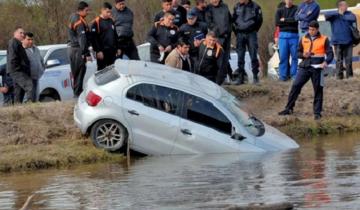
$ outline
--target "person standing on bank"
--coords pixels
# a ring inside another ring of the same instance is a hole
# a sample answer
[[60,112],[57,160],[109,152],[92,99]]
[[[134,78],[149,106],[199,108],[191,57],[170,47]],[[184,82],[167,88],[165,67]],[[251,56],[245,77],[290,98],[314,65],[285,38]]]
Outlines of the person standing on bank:
[[295,17],[297,21],[299,21],[301,33],[300,34],[301,37],[305,35],[307,33],[309,26],[309,24],[310,22],[318,19],[320,12],[320,7],[318,3],[314,0],[303,0],[303,3],[300,4],[298,8],[298,10]]
[[39,80],[43,74],[45,70],[45,66],[43,58],[41,55],[40,50],[34,45],[33,41],[34,35],[30,32],[25,32],[25,37],[22,43],[30,62],[30,75],[32,80],[33,86],[33,91],[32,100],[33,102],[37,101],[37,92]]
[[239,85],[244,83],[245,71],[245,57],[246,49],[248,49],[251,59],[252,69],[254,81],[254,84],[259,84],[259,78],[258,76],[259,72],[259,66],[260,68],[258,57],[258,38],[257,34],[262,25],[263,21],[262,10],[258,4],[251,0],[239,0],[239,2],[235,5],[233,14],[234,30],[237,39],[237,43],[236,48],[238,56],[238,64],[239,74],[237,79],[232,83],[235,85]]
[[[293,0],[285,0],[285,5],[277,10],[275,19],[276,25],[280,29],[279,40],[279,49],[280,57],[279,72],[281,81],[286,81],[290,78],[295,79],[298,63],[297,52],[299,40],[298,29],[298,21],[294,18],[297,11],[297,6],[293,4]],[[291,54],[291,64],[289,67],[289,58]]]
[[118,49],[117,36],[115,29],[114,22],[111,17],[112,4],[106,2],[102,4],[101,13],[98,17],[94,18],[96,19],[92,22],[91,29],[91,41],[93,48],[96,53],[97,63],[98,70],[102,70],[108,66],[113,65],[115,62]]
[[83,90],[83,82],[86,71],[86,61],[91,60],[90,53],[88,49],[89,45],[89,29],[87,23],[85,19],[88,14],[90,10],[89,6],[86,2],[82,1],[78,4],[76,13],[71,15],[70,19],[70,23],[68,28],[69,44],[68,53],[70,62],[71,72],[73,76],[73,86],[74,96],[77,97],[80,95]]
[[331,41],[335,48],[336,65],[337,75],[338,79],[344,79],[343,67],[343,63],[345,60],[346,78],[349,78],[353,76],[352,62],[353,52],[353,40],[351,27],[357,27],[356,22],[356,16],[350,11],[348,11],[348,6],[346,0],[337,0],[337,6],[338,10],[337,11],[325,13],[325,19],[331,23],[332,35]]
[[20,104],[24,102],[24,103],[28,102],[32,100],[33,92],[33,85],[32,80],[30,76],[30,62],[24,49],[22,45],[22,41],[24,40],[24,31],[21,27],[17,27],[14,33],[14,37],[10,40],[8,44],[7,55],[7,72],[13,80],[14,86],[14,103]]
[[205,0],[195,0],[196,5],[193,9],[197,14],[197,21],[200,22],[206,23],[206,12],[208,7],[207,5],[207,1]]
[[299,69],[289,95],[288,102],[284,110],[278,113],[281,115],[291,115],[295,106],[295,103],[304,85],[311,79],[312,81],[314,92],[314,100],[313,107],[315,121],[321,119],[322,115],[323,97],[324,77],[323,70],[332,62],[334,55],[332,47],[328,38],[319,32],[319,24],[316,20],[309,23],[309,32],[300,40],[298,52],[298,57],[302,59],[302,61],[299,65]]
[[164,16],[163,20],[154,24],[153,28],[149,31],[148,36],[148,40],[150,43],[150,56],[151,62],[159,63],[164,64],[165,60],[168,55],[176,46],[178,38],[178,27],[173,23],[174,19],[174,15],[168,11]]
[[[182,19],[182,15],[180,12],[173,8],[173,0],[161,0],[161,6],[162,10],[157,13],[154,18],[154,23],[156,23],[161,21],[164,19],[165,13],[171,13],[174,17],[173,23],[178,27],[179,27],[184,23],[187,21]],[[186,13],[184,14],[186,15]],[[186,16],[184,17],[186,18]]]
[[191,72],[193,72],[193,67],[189,54],[190,44],[187,40],[179,39],[178,44],[177,42],[177,47],[173,50],[172,51],[166,59],[165,61],[165,65],[169,66],[186,71]]
[[216,33],[211,31],[209,31],[206,36],[206,39],[202,41],[202,42],[199,47],[199,58],[195,68],[196,73],[202,76],[215,83],[218,81],[219,75],[222,77],[222,73],[224,68],[225,68],[224,59],[224,54],[223,50],[221,46],[218,42],[217,40]]
[[232,73],[231,67],[229,61],[230,57],[231,45],[232,19],[232,17],[228,7],[222,0],[211,0],[206,13],[206,21],[209,30],[215,32],[218,42],[222,46],[224,55],[222,56],[224,60],[225,68],[221,68],[217,80],[217,84],[222,85],[225,80],[227,74],[231,75]]
[[115,6],[112,11],[113,18],[115,22],[115,28],[117,33],[118,39],[118,45],[121,51],[121,56],[120,54],[121,59],[125,54],[130,60],[140,60],[137,48],[133,39],[134,34],[133,29],[134,15],[131,9],[126,6],[126,4],[125,0],[115,0]]

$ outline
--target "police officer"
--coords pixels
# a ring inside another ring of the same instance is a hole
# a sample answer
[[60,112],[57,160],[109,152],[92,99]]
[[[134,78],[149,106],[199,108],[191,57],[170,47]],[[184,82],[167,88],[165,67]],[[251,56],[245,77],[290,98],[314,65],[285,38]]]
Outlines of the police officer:
[[[183,24],[186,23],[186,16],[184,17],[185,19],[182,18],[182,14],[180,12],[173,8],[172,4],[172,0],[161,0],[161,4],[162,10],[156,14],[154,18],[154,23],[159,22],[164,18],[164,14],[167,13],[172,13],[174,17],[174,19],[173,23],[178,27],[179,27]],[[179,7],[183,8],[180,6],[179,6]]]
[[223,57],[226,68],[220,69],[219,75],[218,80],[219,78],[218,84],[222,84],[227,74],[231,74],[232,71],[229,63],[231,46],[232,19],[228,6],[221,0],[211,0],[205,15],[206,20],[209,30],[213,31],[217,34],[218,41],[223,48],[224,55]]
[[90,10],[89,6],[86,2],[82,1],[78,3],[77,12],[70,17],[70,22],[68,30],[69,42],[70,47],[68,52],[70,61],[71,70],[74,80],[73,85],[73,89],[75,97],[79,96],[83,90],[83,81],[86,71],[86,61],[91,60],[90,53],[88,49],[89,33],[89,29],[87,23],[85,19],[88,14]]
[[190,49],[189,54],[192,60],[193,61],[197,60],[199,47],[202,41],[205,37],[207,33],[207,27],[206,23],[197,21],[197,14],[195,10],[191,10],[187,15],[187,24],[182,25],[179,30],[179,35],[183,40],[187,40],[190,44]]
[[149,31],[148,36],[148,40],[151,44],[150,49],[150,57],[152,62],[160,63],[164,64],[164,62],[169,53],[176,47],[176,45],[178,37],[178,27],[173,23],[174,19],[175,18],[173,14],[169,12],[168,12],[164,14],[164,16],[163,20],[154,24],[153,28]]
[[203,76],[208,79],[218,84],[222,84],[220,83],[219,76],[221,79],[222,75],[221,73],[224,66],[224,53],[222,48],[220,44],[218,43],[217,38],[215,33],[211,31],[209,31],[207,35],[205,40],[203,40],[199,47],[199,51],[198,62],[196,66],[196,73]]
[[256,85],[259,81],[258,75],[259,71],[258,48],[258,44],[257,33],[261,26],[263,21],[262,12],[260,6],[251,0],[239,0],[239,2],[235,5],[233,14],[234,30],[237,40],[237,44],[236,48],[238,56],[238,67],[239,73],[238,77],[233,84],[238,85],[244,83],[245,71],[244,67],[245,63],[245,57],[246,49],[248,49],[251,58],[252,68],[254,82]]
[[137,48],[133,39],[134,34],[133,29],[134,15],[130,8],[129,9],[126,5],[125,0],[115,0],[115,6],[112,11],[113,17],[115,22],[115,26],[118,38],[118,44],[121,51],[121,53],[120,58],[121,56],[126,55],[129,59],[134,60],[140,60]]
[[110,3],[104,2],[101,9],[101,14],[97,17],[95,19],[92,23],[91,28],[91,33],[92,37],[91,41],[93,48],[96,53],[97,63],[98,70],[101,70],[108,66],[112,65],[115,61],[118,48],[117,45],[117,35],[115,29],[114,22],[111,18],[112,5]]
[[295,107],[295,103],[301,91],[302,88],[310,78],[312,81],[314,92],[314,116],[315,120],[321,119],[321,115],[323,102],[323,94],[324,76],[323,71],[327,66],[333,60],[334,54],[328,38],[319,32],[319,24],[316,20],[309,23],[309,28],[308,33],[299,41],[298,57],[304,60],[299,64],[299,69],[289,95],[288,102],[284,110],[278,113],[281,115],[289,115],[293,113],[293,108]]
[[205,0],[196,0],[195,2],[196,6],[192,9],[197,13],[197,20],[198,22],[202,22],[206,23],[205,14],[206,16],[207,6],[207,1]]

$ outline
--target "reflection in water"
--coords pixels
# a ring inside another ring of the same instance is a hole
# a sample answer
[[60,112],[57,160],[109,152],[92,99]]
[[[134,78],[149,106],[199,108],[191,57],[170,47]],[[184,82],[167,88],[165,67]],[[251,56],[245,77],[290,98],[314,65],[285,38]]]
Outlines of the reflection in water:
[[133,160],[130,167],[118,164],[107,164],[88,166],[72,170],[49,171],[32,174],[22,174],[4,176],[0,177],[0,209],[18,209],[30,194],[36,193],[34,209],[165,209],[216,209],[229,205],[247,205],[251,203],[269,203],[290,202],[296,205],[298,209],[307,208],[333,209],[335,207],[341,209],[356,209],[360,203],[360,180],[358,180],[360,159],[360,139],[356,136],[305,140],[300,142],[301,150],[283,153],[225,155],[150,157]]

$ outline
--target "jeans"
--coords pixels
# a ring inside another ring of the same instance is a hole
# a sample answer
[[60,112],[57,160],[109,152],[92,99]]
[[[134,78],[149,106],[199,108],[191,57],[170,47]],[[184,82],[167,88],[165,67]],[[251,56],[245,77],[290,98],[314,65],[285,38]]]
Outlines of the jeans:
[[253,32],[249,33],[237,33],[237,42],[236,49],[238,56],[238,63],[239,73],[241,74],[245,74],[245,58],[246,50],[248,49],[250,55],[252,67],[252,71],[254,76],[257,76],[259,72],[258,48],[257,32]]
[[[299,37],[297,33],[281,32],[280,31],[279,42],[279,54],[280,58],[279,71],[280,76],[279,74],[281,80],[285,81],[291,77],[291,78],[295,78],[297,71],[298,61],[297,52],[299,40]],[[291,54],[291,63],[289,67],[289,58]]]
[[343,64],[345,60],[346,77],[352,77],[353,75],[352,61],[353,53],[353,48],[352,44],[345,45],[339,44],[341,45],[334,45],[335,49],[336,61],[336,68],[338,75],[338,76],[343,77]]

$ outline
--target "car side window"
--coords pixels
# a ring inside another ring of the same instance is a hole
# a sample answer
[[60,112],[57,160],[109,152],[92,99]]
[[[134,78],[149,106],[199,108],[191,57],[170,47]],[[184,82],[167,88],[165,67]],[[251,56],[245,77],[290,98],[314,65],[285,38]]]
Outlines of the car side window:
[[191,95],[187,94],[185,104],[185,118],[191,121],[214,129],[218,131],[226,134],[231,135],[232,127],[231,121],[219,110],[211,103],[201,98]]
[[129,99],[142,103],[146,106],[160,110],[166,112],[170,114],[177,114],[180,102],[181,92],[177,90],[161,86],[150,84],[139,84],[129,89],[126,96]]
[[52,60],[56,59],[60,61],[61,65],[66,65],[70,63],[69,60],[68,54],[67,52],[67,48],[61,48],[63,49],[59,49],[55,50],[52,52],[51,53],[47,59],[48,60]]

